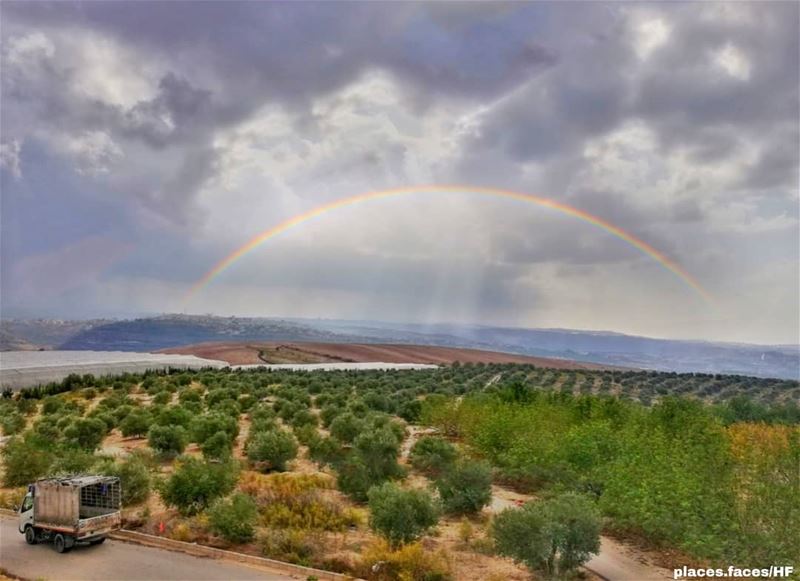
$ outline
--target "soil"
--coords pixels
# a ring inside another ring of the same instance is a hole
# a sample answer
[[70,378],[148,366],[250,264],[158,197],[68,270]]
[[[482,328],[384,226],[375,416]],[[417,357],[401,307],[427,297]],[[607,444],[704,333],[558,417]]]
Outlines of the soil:
[[596,364],[472,349],[420,345],[309,343],[288,343],[213,342],[189,345],[162,350],[161,353],[184,354],[225,361],[232,365],[254,364],[357,362],[448,364],[456,362],[467,363],[526,363],[548,368],[600,370],[613,368]]

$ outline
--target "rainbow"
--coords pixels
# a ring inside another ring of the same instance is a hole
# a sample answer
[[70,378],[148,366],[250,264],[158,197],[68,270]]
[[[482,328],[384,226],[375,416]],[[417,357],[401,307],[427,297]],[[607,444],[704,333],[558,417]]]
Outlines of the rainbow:
[[184,298],[184,304],[245,255],[271,239],[293,228],[334,210],[365,202],[419,193],[470,193],[511,199],[534,204],[555,210],[574,217],[598,227],[624,241],[657,262],[677,277],[707,301],[711,302],[711,296],[695,279],[678,264],[644,241],[599,217],[563,203],[536,195],[491,187],[452,185],[423,185],[368,192],[344,198],[317,207],[288,219],[258,234],[220,261],[189,289]]

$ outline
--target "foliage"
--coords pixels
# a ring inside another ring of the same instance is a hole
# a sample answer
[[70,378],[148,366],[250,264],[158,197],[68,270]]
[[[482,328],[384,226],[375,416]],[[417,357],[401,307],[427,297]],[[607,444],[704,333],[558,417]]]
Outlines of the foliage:
[[8,436],[18,434],[24,429],[26,422],[24,417],[19,413],[15,411],[12,411],[7,413],[0,415],[0,425],[3,435]]
[[252,435],[246,445],[246,455],[251,462],[264,463],[267,469],[282,471],[286,469],[287,462],[295,458],[298,451],[297,442],[292,434],[284,430],[275,430],[259,432]]
[[410,543],[394,549],[382,538],[366,546],[362,553],[361,569],[359,573],[363,578],[376,581],[395,581],[399,580],[418,581],[446,581],[453,577],[451,560],[447,553],[442,550],[434,551],[428,550],[419,542]]
[[47,474],[48,471],[54,460],[55,455],[53,450],[45,448],[35,437],[28,436],[24,437],[15,436],[8,440],[0,451],[3,462],[3,485],[7,487],[24,486]]
[[186,431],[183,427],[179,426],[154,425],[150,427],[148,434],[148,443],[151,449],[163,456],[169,457],[178,455],[182,453],[186,447],[188,438]]
[[214,459],[221,460],[230,456],[232,452],[232,443],[228,434],[223,431],[219,431],[214,435],[205,440],[200,446],[204,457],[208,459]]
[[175,469],[171,476],[161,484],[159,492],[166,506],[175,506],[183,515],[192,515],[207,508],[214,500],[225,495],[231,491],[235,485],[238,475],[238,469],[235,463],[231,461],[224,463],[212,463],[189,457],[182,457],[176,462]]
[[393,547],[416,540],[426,531],[438,522],[439,510],[431,495],[424,490],[404,489],[393,483],[387,483],[371,488],[368,493],[370,513],[370,527],[384,537]]
[[107,431],[107,426],[102,420],[95,418],[79,418],[72,422],[70,426],[64,431],[64,437],[68,443],[89,451],[93,451],[99,447]]
[[365,426],[363,421],[359,419],[351,412],[346,412],[334,418],[329,427],[330,435],[344,443],[352,443],[357,436],[361,433]]
[[594,554],[599,553],[601,522],[599,513],[592,503],[585,498],[575,494],[569,493],[547,500],[529,502],[520,509],[506,509],[494,519],[492,530],[498,552],[526,565],[532,571],[542,574],[548,578],[559,579],[568,577]]
[[452,465],[455,461],[458,455],[455,447],[450,443],[442,438],[426,436],[419,439],[414,445],[411,450],[409,458],[413,467],[420,471],[430,475],[435,475],[440,473]]
[[128,437],[141,437],[147,434],[150,427],[151,419],[149,412],[142,409],[134,409],[123,418],[119,425],[120,430],[123,436]]
[[295,529],[266,529],[259,535],[258,540],[262,553],[266,557],[306,566],[311,565],[312,558],[321,546],[320,539],[317,534]]
[[122,493],[122,506],[131,506],[144,502],[149,495],[151,482],[149,471],[146,464],[141,457],[133,455],[122,461],[103,461],[98,467],[98,472],[111,476],[116,476],[120,478]]
[[243,543],[252,539],[255,534],[255,526],[258,515],[257,505],[250,496],[242,493],[236,493],[228,499],[219,499],[212,506],[208,513],[210,528],[212,532],[221,536],[226,540],[233,543]]
[[231,416],[218,413],[209,413],[195,418],[191,425],[192,442],[202,443],[220,431],[226,432],[232,441],[238,436],[239,428],[237,418]]
[[440,496],[445,513],[452,514],[466,514],[478,512],[491,501],[492,470],[488,463],[477,461],[462,461],[448,468],[441,477],[436,480],[435,484]]

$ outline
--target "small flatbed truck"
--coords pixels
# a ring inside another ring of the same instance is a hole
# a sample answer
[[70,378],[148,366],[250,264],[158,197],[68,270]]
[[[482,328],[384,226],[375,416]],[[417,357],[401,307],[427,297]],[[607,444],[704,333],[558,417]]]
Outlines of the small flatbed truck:
[[101,544],[108,534],[121,527],[121,485],[118,477],[94,475],[82,475],[39,480],[29,486],[19,510],[19,532],[25,535],[26,542],[33,545],[41,541],[52,541],[57,552],[62,553],[67,552],[77,543]]

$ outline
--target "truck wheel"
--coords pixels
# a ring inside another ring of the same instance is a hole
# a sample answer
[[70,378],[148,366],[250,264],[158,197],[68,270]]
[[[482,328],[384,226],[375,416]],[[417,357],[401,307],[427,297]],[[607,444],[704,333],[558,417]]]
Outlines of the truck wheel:
[[55,550],[59,553],[64,553],[69,551],[69,547],[68,549],[65,537],[60,533],[55,536],[54,541],[54,546]]
[[38,544],[38,536],[37,532],[34,527],[29,525],[25,530],[25,539],[28,544],[33,545]]

